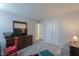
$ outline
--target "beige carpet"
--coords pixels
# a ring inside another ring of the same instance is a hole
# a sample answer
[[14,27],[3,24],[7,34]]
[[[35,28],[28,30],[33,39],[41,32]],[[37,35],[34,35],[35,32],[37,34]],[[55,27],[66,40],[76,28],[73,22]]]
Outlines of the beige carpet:
[[39,42],[36,43],[30,46],[23,49],[19,51],[18,52],[18,56],[26,56],[33,55],[39,53],[39,52],[47,49],[56,56],[68,56],[70,54],[67,53],[68,51],[62,49],[57,46],[55,46],[51,44],[39,41]]

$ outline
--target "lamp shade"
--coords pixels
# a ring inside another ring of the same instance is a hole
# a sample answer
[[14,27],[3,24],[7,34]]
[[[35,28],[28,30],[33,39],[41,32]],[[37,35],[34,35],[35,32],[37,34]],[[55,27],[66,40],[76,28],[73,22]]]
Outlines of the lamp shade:
[[78,41],[78,37],[77,36],[73,36],[73,40],[76,41]]

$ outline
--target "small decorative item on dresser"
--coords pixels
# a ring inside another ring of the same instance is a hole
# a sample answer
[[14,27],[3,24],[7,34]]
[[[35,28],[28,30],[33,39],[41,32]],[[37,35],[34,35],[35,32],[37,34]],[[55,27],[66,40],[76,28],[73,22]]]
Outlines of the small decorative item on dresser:
[[8,38],[12,36],[13,33],[11,32],[5,32],[7,33],[3,33],[4,37],[4,38]]

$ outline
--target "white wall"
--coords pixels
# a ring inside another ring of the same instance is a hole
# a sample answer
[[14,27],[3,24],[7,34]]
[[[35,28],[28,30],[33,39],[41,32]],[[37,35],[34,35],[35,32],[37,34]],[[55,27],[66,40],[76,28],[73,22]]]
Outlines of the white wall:
[[65,14],[53,17],[46,17],[48,18],[44,17],[41,21],[41,39],[46,42],[56,45],[62,48],[68,50],[66,52],[68,56],[69,54],[69,45],[68,44],[69,40],[71,40],[73,36],[73,35],[77,35],[79,38],[79,13],[77,10],[76,12],[72,12]]
[[[2,36],[3,33],[8,32],[13,32],[13,20],[22,21],[27,22],[28,34],[29,35],[33,35],[33,42],[34,40],[35,33],[34,35],[35,32],[34,30],[35,28],[35,24],[34,20],[30,19],[23,18],[11,13],[0,10],[0,35]],[[6,44],[2,43],[4,42],[3,38],[0,37],[1,42],[2,40],[1,44],[4,46]]]
[[[69,40],[71,40],[75,34],[76,35],[79,37],[79,11],[75,11],[75,12],[68,13],[63,15],[60,15],[58,18],[60,22],[61,28],[61,38],[60,42],[61,40],[60,44],[61,42],[61,47],[65,49],[67,49],[68,52],[69,52],[69,43],[68,45]],[[67,53],[67,52],[66,51],[66,53]],[[68,53],[68,54],[69,54],[69,53]]]
[[67,44],[68,44],[69,40],[71,40],[73,36],[73,35],[77,35],[79,38],[79,12],[77,11],[69,13],[59,16],[58,18],[60,22],[61,26],[61,30],[62,28],[61,33],[61,42],[62,46],[66,48],[67,46],[64,45]]

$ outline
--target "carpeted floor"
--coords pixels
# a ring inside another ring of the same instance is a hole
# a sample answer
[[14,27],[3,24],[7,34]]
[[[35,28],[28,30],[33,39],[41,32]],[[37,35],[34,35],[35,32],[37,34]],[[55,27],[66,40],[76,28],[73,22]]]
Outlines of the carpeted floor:
[[62,56],[60,55],[64,56],[65,54],[65,56],[69,55],[66,50],[62,50],[61,52],[61,48],[58,47],[51,44],[39,41],[39,42],[36,43],[31,46],[25,48],[19,51],[18,50],[18,55],[21,56],[26,56],[38,54],[39,52],[44,50],[48,50],[53,54],[56,56]]

